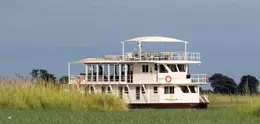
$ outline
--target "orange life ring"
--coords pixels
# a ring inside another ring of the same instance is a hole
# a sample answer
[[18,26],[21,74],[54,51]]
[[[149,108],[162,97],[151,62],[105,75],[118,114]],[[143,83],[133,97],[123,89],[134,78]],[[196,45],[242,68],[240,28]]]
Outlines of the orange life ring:
[[166,76],[165,79],[166,82],[170,83],[172,79],[171,76]]
[[78,76],[76,81],[78,85],[79,84],[81,83],[81,78]]
[[206,76],[206,83],[208,83],[208,76]]

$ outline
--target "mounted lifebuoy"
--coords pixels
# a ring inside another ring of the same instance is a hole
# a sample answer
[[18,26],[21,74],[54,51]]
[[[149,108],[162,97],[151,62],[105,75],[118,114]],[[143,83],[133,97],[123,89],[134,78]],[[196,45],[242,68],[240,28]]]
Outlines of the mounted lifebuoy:
[[165,81],[169,83],[171,82],[172,78],[170,76],[166,76]]
[[78,76],[76,80],[77,84],[80,84],[81,82],[81,78],[79,77]]
[[208,76],[206,76],[206,83],[208,83]]

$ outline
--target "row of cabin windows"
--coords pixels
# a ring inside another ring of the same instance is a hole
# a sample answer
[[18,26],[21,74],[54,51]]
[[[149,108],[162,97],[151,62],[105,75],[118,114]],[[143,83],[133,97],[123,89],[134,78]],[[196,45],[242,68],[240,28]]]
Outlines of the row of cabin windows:
[[[198,91],[196,90],[198,90],[196,86],[180,86],[182,92],[184,93],[197,93]],[[174,86],[165,86],[164,89],[164,94],[174,94]],[[190,88],[190,92],[189,91]]]
[[[195,86],[182,86],[180,87],[183,93],[196,93],[198,92],[198,88]],[[189,89],[188,90],[188,88],[189,88]],[[190,89],[190,92],[189,91]]]
[[[179,70],[179,72],[186,72],[185,68],[187,67],[183,64],[177,64],[179,65],[173,64],[167,64],[167,65],[170,69],[172,72],[178,72],[178,68]],[[159,73],[168,73],[167,69],[164,67],[165,66],[160,64],[159,67]],[[142,65],[142,72],[144,73],[148,73],[149,71],[149,66],[147,65]],[[154,70],[157,71],[158,70],[158,66],[156,63],[154,66]]]
[[[198,91],[196,90],[198,90],[196,86],[180,86],[182,92],[185,93],[189,93],[189,88],[190,90],[190,92],[193,93],[197,93]],[[174,94],[174,88],[176,87],[172,86],[165,86],[164,89],[164,94]],[[142,87],[137,86],[136,89],[136,100],[140,100],[140,89],[143,95],[145,92],[144,88]],[[107,93],[111,93],[111,89],[110,87],[106,87],[102,86],[101,90],[103,91],[101,92],[106,92],[106,88],[107,89]],[[153,93],[158,93],[158,87],[156,86],[154,87],[153,88]],[[129,92],[128,88],[126,87],[124,87],[124,92],[126,94],[130,93]],[[123,88],[123,87],[121,87],[119,88],[121,92],[120,95],[121,96],[122,96]],[[91,87],[91,92],[94,93],[94,89],[95,88]]]

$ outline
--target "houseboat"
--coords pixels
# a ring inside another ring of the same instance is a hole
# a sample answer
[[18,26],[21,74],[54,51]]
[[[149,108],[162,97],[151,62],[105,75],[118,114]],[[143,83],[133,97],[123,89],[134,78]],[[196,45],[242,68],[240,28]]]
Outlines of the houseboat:
[[[68,70],[69,84],[76,84],[86,92],[91,93],[108,93],[120,96],[128,104],[130,108],[207,108],[209,101],[206,95],[200,94],[200,86],[208,83],[208,78],[206,74],[190,74],[189,69],[189,64],[200,64],[200,53],[196,52],[187,52],[187,41],[167,37],[153,36],[147,36],[134,38],[128,40],[122,41],[122,55],[106,55],[102,58],[87,58],[74,62],[68,63]],[[182,43],[184,47],[182,51],[161,52],[145,51],[142,46],[147,43],[160,43],[169,44]],[[70,73],[72,64],[79,64],[77,63],[83,64],[86,72],[73,75]],[[137,48],[134,52],[125,52],[125,44],[130,42],[135,43]]]

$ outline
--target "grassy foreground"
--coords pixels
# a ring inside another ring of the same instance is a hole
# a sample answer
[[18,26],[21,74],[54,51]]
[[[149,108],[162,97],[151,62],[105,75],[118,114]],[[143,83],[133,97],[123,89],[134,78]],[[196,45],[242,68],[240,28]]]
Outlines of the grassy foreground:
[[87,111],[81,110],[61,109],[2,109],[0,112],[0,123],[17,124],[27,123],[50,124],[69,124],[73,123],[80,124],[112,124],[123,124],[121,123],[130,124],[167,124],[171,123],[182,124],[243,124],[255,124],[260,122],[259,114],[257,114],[257,110],[259,110],[259,96],[239,96],[217,95],[210,95],[209,98],[211,102],[209,108],[204,110],[188,109],[179,109],[171,110],[173,109],[163,110],[150,109],[144,110],[139,110],[117,111]]
[[69,124],[73,123],[82,124],[88,123],[89,124],[97,124],[116,123],[120,124],[124,123],[129,124],[149,124],[154,123],[167,124],[171,123],[186,124],[221,124],[225,123],[248,124],[260,123],[260,96],[239,96],[219,95],[213,94],[209,95],[210,104],[208,109],[204,110],[189,109],[161,110],[150,109],[146,110],[135,110],[121,111],[123,110],[127,110],[127,107],[123,100],[115,96],[100,94],[83,94],[75,90],[68,91],[60,90],[59,88],[51,87],[47,88],[41,87],[29,87],[22,85],[17,86],[15,85],[0,85],[0,123],[17,124],[28,123]]
[[102,94],[84,94],[79,92],[75,90],[66,91],[58,89],[54,87],[50,88],[45,88],[41,86],[37,87],[10,86],[2,85],[0,87],[0,108],[4,109],[8,108],[29,109],[59,109],[82,110],[86,111],[95,110],[127,110],[127,107],[123,100],[118,97],[110,95]]
[[[44,109],[36,110],[29,110],[9,109],[5,109],[0,111],[0,123],[7,124],[27,124],[31,123],[44,124],[175,124],[235,124],[256,124],[260,122],[260,118],[254,116],[248,115],[244,115],[237,113],[231,108],[227,109],[220,109],[196,110],[136,110],[124,111],[120,111],[88,112],[81,111],[61,110],[42,110]],[[12,119],[8,119],[9,116]]]

